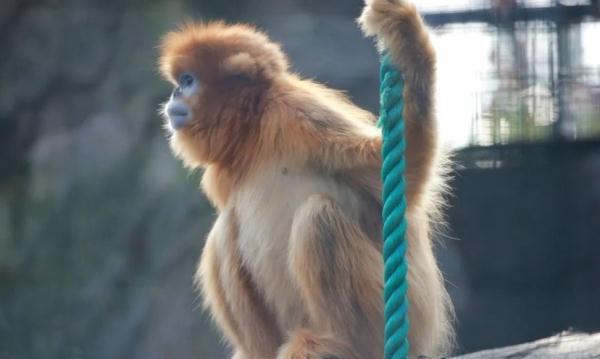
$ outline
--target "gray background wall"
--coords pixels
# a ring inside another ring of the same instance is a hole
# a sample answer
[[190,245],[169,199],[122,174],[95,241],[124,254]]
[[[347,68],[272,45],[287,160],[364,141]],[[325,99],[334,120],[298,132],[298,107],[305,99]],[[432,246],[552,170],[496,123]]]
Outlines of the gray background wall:
[[598,331],[600,325],[600,143],[592,141],[583,143],[563,143],[471,149],[458,153],[448,216],[448,237],[438,251],[448,275],[449,288],[457,308],[460,344],[465,351],[515,343],[550,335],[570,328],[585,331]]

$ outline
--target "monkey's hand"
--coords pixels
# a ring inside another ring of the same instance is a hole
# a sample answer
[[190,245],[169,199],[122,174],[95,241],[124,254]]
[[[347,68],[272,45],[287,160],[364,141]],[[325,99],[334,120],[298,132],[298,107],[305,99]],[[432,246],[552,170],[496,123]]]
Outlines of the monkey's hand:
[[379,41],[385,41],[386,37],[397,26],[397,21],[403,18],[404,22],[413,17],[416,12],[414,5],[402,0],[365,0],[365,5],[361,15],[358,19],[358,22],[366,36],[376,36]]

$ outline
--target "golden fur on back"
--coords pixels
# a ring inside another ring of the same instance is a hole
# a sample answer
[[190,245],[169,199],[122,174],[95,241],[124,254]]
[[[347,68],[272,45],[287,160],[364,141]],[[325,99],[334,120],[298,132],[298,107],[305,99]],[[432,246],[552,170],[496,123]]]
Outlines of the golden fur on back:
[[[219,216],[207,240],[197,275],[206,305],[234,350],[236,359],[268,358],[293,359],[336,357],[343,358],[383,358],[383,340],[381,232],[380,134],[373,115],[355,105],[339,92],[289,73],[287,56],[265,34],[248,25],[216,23],[188,24],[163,38],[160,67],[165,78],[174,83],[182,72],[193,72],[201,81],[201,90],[186,102],[194,114],[191,123],[172,134],[170,141],[174,152],[189,168],[205,167],[202,184],[204,192],[217,208]],[[374,0],[367,5],[360,21],[367,34],[377,35],[405,76],[405,116],[407,120],[407,159],[409,242],[409,282],[411,355],[437,355],[447,352],[451,343],[451,307],[432,250],[430,228],[441,184],[435,120],[433,116],[434,54],[424,26],[413,6],[402,1]]]

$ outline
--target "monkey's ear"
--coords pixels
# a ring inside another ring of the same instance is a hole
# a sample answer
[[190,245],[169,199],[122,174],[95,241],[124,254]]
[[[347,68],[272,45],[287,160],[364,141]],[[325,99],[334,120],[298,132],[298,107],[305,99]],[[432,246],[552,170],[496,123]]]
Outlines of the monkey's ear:
[[228,57],[225,59],[222,66],[223,70],[227,75],[236,76],[242,76],[246,77],[250,79],[256,79],[259,74],[259,66],[255,59],[249,54],[245,52],[241,52]]

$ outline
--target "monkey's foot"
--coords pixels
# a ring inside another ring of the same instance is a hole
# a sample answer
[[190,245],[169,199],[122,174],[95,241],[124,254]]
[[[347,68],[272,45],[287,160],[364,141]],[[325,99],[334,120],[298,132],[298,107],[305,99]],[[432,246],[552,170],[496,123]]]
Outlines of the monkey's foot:
[[249,359],[249,357],[245,354],[238,350],[236,350],[231,358],[232,359]]
[[297,330],[280,349],[276,359],[359,359],[350,350],[345,343],[330,336],[324,335],[319,335],[308,330]]

